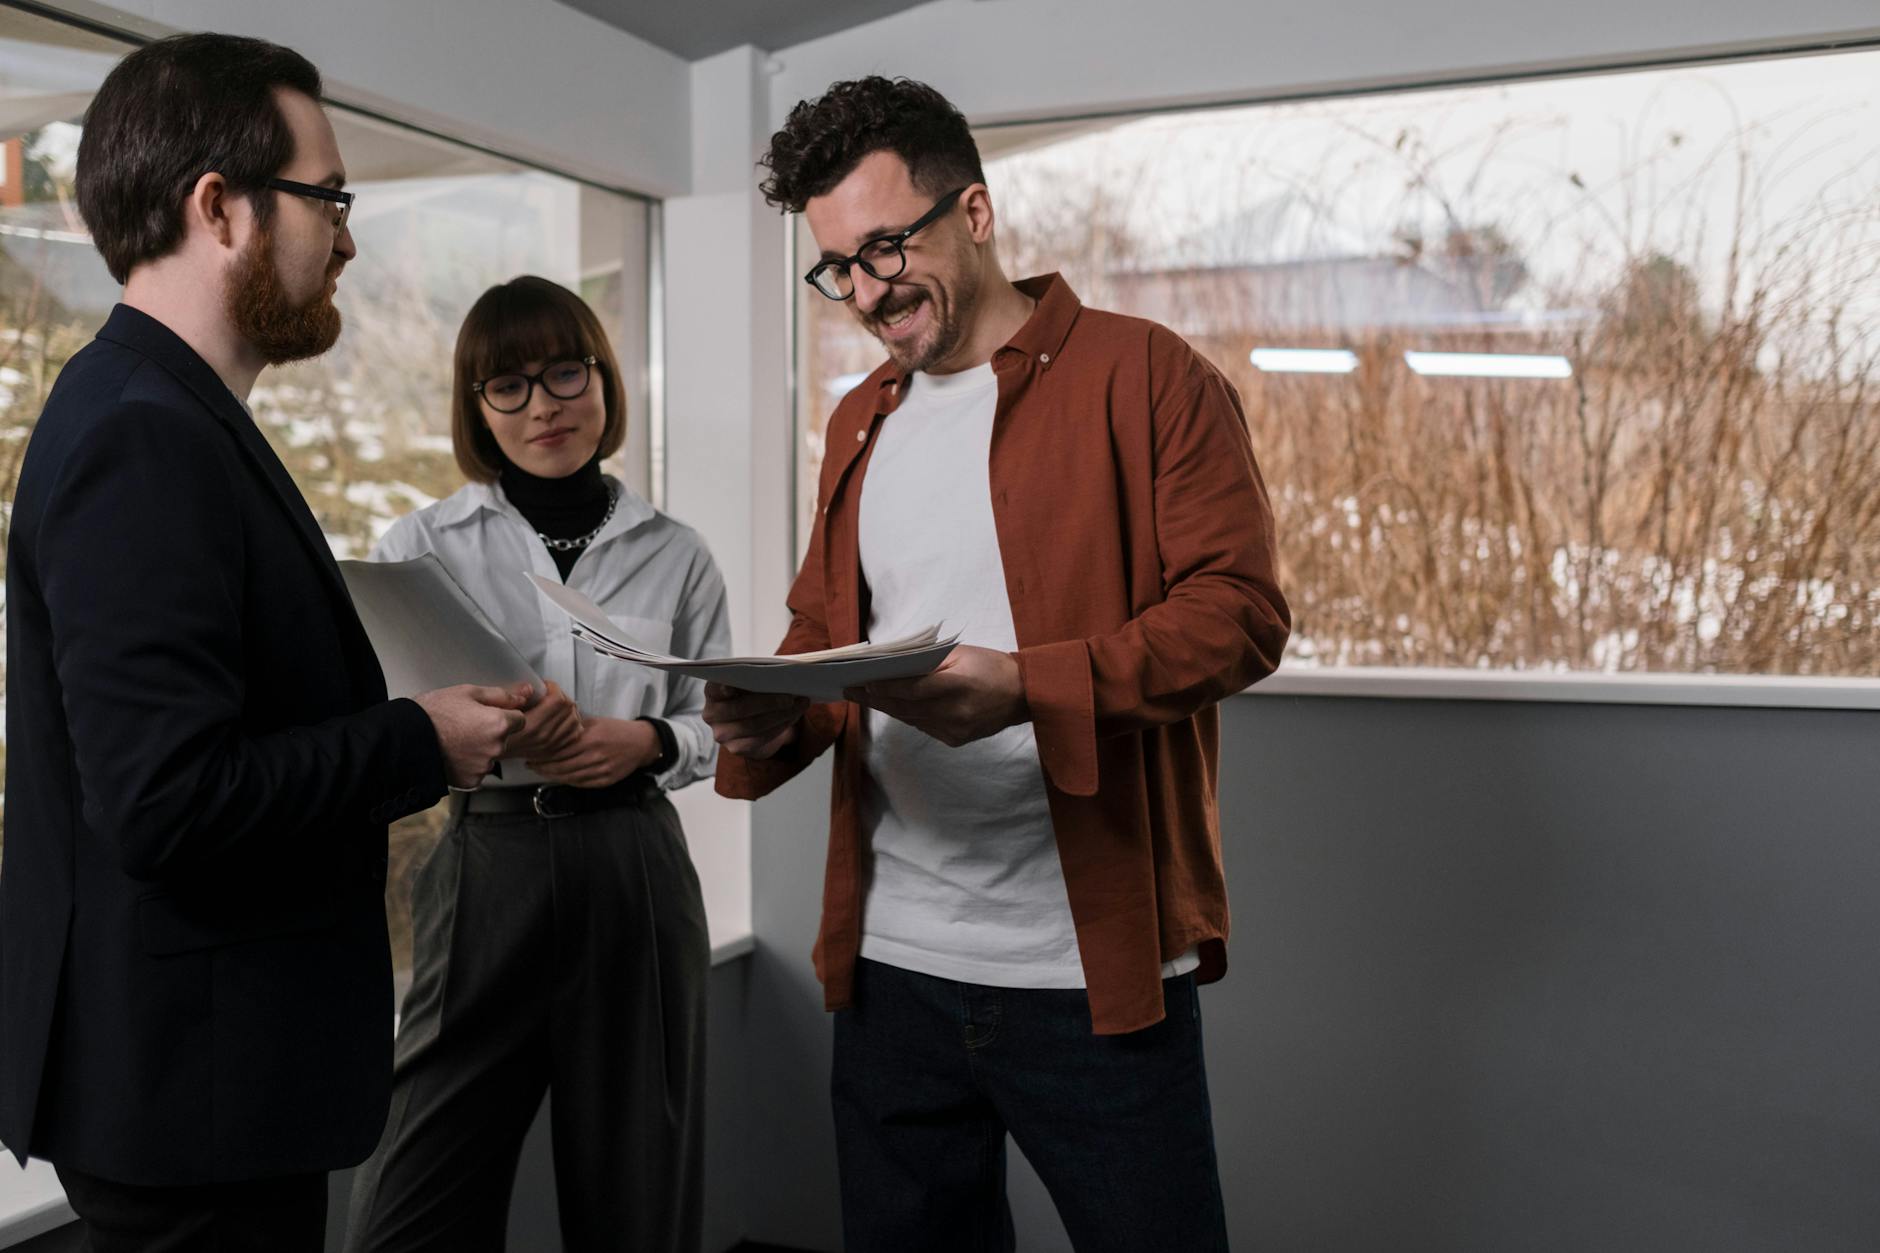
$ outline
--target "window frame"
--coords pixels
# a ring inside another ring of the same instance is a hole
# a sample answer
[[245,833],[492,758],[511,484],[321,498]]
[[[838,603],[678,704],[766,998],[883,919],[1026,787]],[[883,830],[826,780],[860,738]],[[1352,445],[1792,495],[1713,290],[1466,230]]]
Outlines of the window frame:
[[[644,405],[648,450],[648,499],[657,509],[666,507],[665,446],[663,228],[663,200],[471,141],[348,100],[343,91],[322,101],[329,109],[391,127],[425,139],[492,158],[639,204],[645,213],[646,280],[643,298],[644,342],[636,346],[647,365]],[[49,1163],[33,1158],[24,1170],[0,1158],[0,1249],[10,1248],[77,1220]],[[0,6],[123,45],[125,54],[154,40],[153,36],[79,16],[27,0],[0,0]],[[711,951],[714,967],[752,951],[748,920],[735,920]]]
[[[1283,661],[1278,672],[1238,695],[1426,700],[1494,700],[1539,703],[1581,703],[1880,711],[1880,678],[1693,673],[1509,670],[1436,667],[1286,666]],[[1083,124],[1268,106],[1595,77],[1651,70],[1676,70],[1788,58],[1880,51],[1880,36],[1814,40],[1745,49],[1644,56],[1504,72],[1459,74],[1349,86],[1248,94],[1162,105],[1040,113],[981,123],[968,119],[975,136],[1052,128],[1071,130]],[[807,347],[803,285],[793,277],[801,268],[796,215],[786,215],[784,288],[789,312],[787,368],[791,453],[787,469],[791,560],[803,549],[802,504],[798,465],[807,428],[800,364]]]

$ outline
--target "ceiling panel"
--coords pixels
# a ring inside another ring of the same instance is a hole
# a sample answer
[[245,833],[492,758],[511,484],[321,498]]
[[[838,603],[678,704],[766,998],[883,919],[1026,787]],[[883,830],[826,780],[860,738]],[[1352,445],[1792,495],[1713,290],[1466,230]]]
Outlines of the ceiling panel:
[[691,61],[747,44],[768,50],[779,50],[915,7],[926,0],[700,0],[677,4],[664,0],[561,0],[567,5]]

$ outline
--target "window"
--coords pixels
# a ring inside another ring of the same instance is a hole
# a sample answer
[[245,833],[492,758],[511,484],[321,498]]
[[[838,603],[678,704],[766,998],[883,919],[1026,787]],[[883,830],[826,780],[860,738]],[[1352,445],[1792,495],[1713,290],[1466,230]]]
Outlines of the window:
[[[614,472],[649,496],[655,479],[648,413],[649,204],[337,107],[329,110],[357,199],[349,223],[359,251],[338,289],[345,329],[334,351],[315,361],[264,372],[251,398],[257,420],[302,490],[339,558],[362,557],[394,519],[461,486],[449,441],[450,369],[457,328],[472,302],[487,286],[522,273],[538,273],[582,293],[606,325],[621,364],[632,421]],[[50,20],[0,6],[0,313],[0,507],[9,506],[27,439],[61,366],[101,325],[120,293],[89,241],[71,194],[79,124],[91,94],[128,47]],[[410,876],[442,828],[442,807],[393,826],[387,903],[400,993],[410,975]]]
[[[1500,670],[1880,677],[1880,104],[1872,95],[1879,50],[982,131],[1007,274],[1063,273],[1087,304],[1151,318],[1179,331],[1237,385],[1276,511],[1284,584],[1297,616],[1287,667],[1413,666]],[[806,542],[827,411],[882,354],[839,304],[799,292],[798,539]],[[799,256],[816,252],[799,225]]]

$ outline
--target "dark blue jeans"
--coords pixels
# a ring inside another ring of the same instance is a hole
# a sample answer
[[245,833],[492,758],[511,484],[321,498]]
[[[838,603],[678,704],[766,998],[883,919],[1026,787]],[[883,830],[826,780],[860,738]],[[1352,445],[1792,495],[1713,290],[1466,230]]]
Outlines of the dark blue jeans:
[[1150,1028],[1120,1036],[1094,1036],[1084,991],[1012,989],[959,983],[864,960],[858,963],[853,1007],[836,1012],[832,1087],[847,1253],[1010,1253],[1015,1239],[1005,1186],[1005,1145],[1008,1132],[1044,1181],[1078,1253],[1227,1250],[1227,1239],[1204,1067],[1198,998],[1192,974],[1164,981],[1166,1019]]

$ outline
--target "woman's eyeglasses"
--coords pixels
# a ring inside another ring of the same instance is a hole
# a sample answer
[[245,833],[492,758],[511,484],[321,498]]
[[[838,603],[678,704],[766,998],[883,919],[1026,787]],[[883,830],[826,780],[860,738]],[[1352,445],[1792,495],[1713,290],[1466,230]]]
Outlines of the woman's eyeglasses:
[[534,387],[539,385],[553,398],[570,401],[581,396],[588,387],[596,357],[589,356],[550,363],[537,373],[507,372],[471,384],[471,389],[497,412],[507,414],[521,411],[531,402]]

